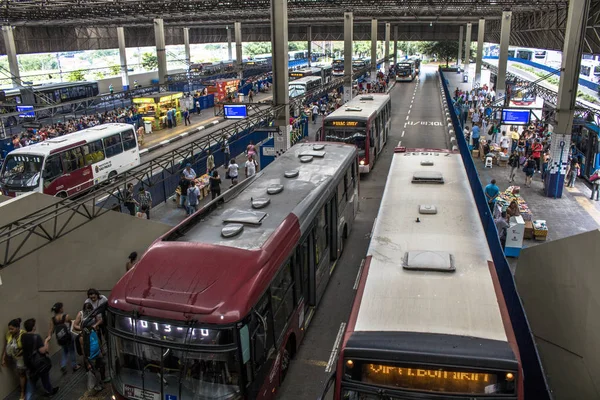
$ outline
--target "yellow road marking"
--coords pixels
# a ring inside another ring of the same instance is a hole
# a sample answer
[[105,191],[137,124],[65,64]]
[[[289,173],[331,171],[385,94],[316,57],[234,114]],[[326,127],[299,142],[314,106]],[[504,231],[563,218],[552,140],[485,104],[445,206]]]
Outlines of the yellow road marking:
[[597,210],[594,203],[592,203],[592,201],[586,197],[580,196],[576,196],[576,200],[579,204],[595,221],[599,226],[600,224],[600,211]]
[[316,360],[306,359],[307,360],[302,360],[303,363],[315,366],[322,367],[326,367],[328,363],[325,361]]

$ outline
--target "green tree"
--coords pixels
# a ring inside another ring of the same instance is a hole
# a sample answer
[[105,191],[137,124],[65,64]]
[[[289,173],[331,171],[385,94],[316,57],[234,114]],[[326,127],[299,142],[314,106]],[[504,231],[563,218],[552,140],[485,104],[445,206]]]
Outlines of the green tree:
[[307,50],[308,48],[308,43],[303,41],[301,42],[293,41],[295,42],[289,42],[288,45],[288,50],[291,51]]
[[146,70],[156,70],[158,67],[158,60],[156,55],[152,53],[148,52],[142,54],[142,58],[141,63],[142,67]]
[[109,66],[109,72],[110,76],[115,76],[120,74],[121,70],[121,67],[122,66],[113,64]]
[[251,57],[260,54],[271,53],[272,50],[271,43],[267,42],[253,42],[249,43],[245,43],[243,53]]
[[446,68],[449,64],[449,60],[457,56],[458,52],[458,41],[451,40],[453,41],[422,42],[420,46],[421,53],[427,54],[433,56],[446,61]]
[[84,81],[85,79],[85,75],[83,71],[81,70],[76,70],[68,73],[67,77],[67,81],[71,82]]

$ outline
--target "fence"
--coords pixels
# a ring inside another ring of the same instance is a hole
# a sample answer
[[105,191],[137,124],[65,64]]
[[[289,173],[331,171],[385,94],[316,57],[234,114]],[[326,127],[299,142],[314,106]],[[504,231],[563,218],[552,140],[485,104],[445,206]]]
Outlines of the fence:
[[444,92],[448,103],[453,125],[456,133],[456,138],[479,214],[490,250],[498,279],[502,290],[519,350],[524,375],[525,389],[525,398],[544,400],[551,398],[545,376],[528,321],[515,284],[514,279],[500,243],[494,221],[490,210],[474,163],[457,116],[444,74],[440,70]]

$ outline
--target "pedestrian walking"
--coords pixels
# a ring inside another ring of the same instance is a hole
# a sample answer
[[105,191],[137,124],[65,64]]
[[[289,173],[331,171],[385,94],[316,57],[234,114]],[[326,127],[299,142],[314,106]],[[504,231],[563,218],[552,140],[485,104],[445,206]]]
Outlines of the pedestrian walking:
[[187,180],[185,176],[182,172],[179,183],[180,194],[180,202],[179,200],[178,208],[184,208],[186,207],[187,195],[188,190],[191,181],[188,178]]
[[248,97],[249,103],[253,103],[254,95],[254,91],[251,89],[248,94]]
[[246,149],[246,154],[253,159],[255,158],[256,152],[256,148],[253,142],[254,141],[250,141]]
[[187,124],[191,125],[190,114],[188,109],[185,109],[183,113],[184,121],[185,126],[189,125]]
[[208,149],[207,152],[207,162],[206,160],[207,166],[207,174],[211,174],[215,167],[214,155],[212,153],[210,149]]
[[574,187],[576,180],[576,179],[580,174],[580,164],[575,160],[574,159],[572,163],[568,173],[568,182],[567,186],[570,187]]
[[210,185],[211,197],[213,201],[216,197],[220,196],[221,192],[220,186],[221,184],[221,179],[219,175],[217,170],[214,170],[211,175],[209,179],[210,181]]
[[80,369],[80,365],[76,361],[76,357],[73,337],[71,331],[72,320],[69,315],[64,312],[63,306],[63,302],[58,302],[53,305],[51,310],[54,314],[50,321],[49,326],[48,338],[50,338],[54,332],[58,344],[62,347],[62,355],[60,364],[62,373],[66,375],[67,369],[67,363],[69,362],[73,372],[75,372]]
[[594,193],[595,195],[595,201],[599,201],[600,193],[600,169],[597,169],[590,177],[590,181],[592,184],[592,190],[590,199],[594,201]]
[[312,118],[313,124],[316,124],[317,117],[319,110],[319,109],[316,103],[313,103],[312,110]]
[[195,103],[197,115],[201,115],[201,110],[199,98],[198,97]]
[[236,185],[238,182],[238,173],[239,167],[235,160],[235,159],[232,158],[227,168],[227,179],[231,179],[232,186]]
[[526,176],[525,182],[525,186],[527,187],[531,187],[533,176],[535,172],[536,163],[535,162],[531,155],[529,155],[525,163],[523,170]]
[[142,211],[145,213],[147,219],[150,219],[150,210],[152,207],[152,198],[151,193],[141,186],[139,189],[138,201],[141,209],[146,211]]
[[134,251],[128,256],[128,260],[126,263],[126,272],[133,268],[135,264],[137,261],[138,254]]
[[197,211],[197,207],[199,202],[199,198],[200,194],[199,190],[196,185],[195,181],[192,181],[188,189],[187,194],[187,199],[188,203],[187,212],[188,215],[191,215]]
[[516,171],[518,168],[520,164],[519,163],[519,156],[517,152],[513,151],[509,158],[508,163],[510,167],[509,182],[513,184],[515,176],[516,175]]
[[248,159],[245,163],[245,174],[246,178],[250,177],[256,174],[257,167],[257,163],[253,158],[252,156],[248,155]]
[[27,368],[24,361],[23,352],[22,338],[25,333],[25,330],[21,329],[21,318],[11,320],[8,324],[8,330],[5,336],[6,341],[3,350],[1,363],[3,367],[12,366],[19,377],[20,389],[20,400],[25,400],[26,396],[27,380]]
[[125,194],[124,204],[130,215],[135,216],[136,210],[137,201],[134,198],[134,194],[133,183],[129,183],[128,182],[127,187]]
[[38,380],[41,380],[42,386],[48,397],[53,396],[58,392],[59,388],[52,385],[49,374],[52,364],[48,355],[50,338],[48,336],[44,341],[36,331],[36,319],[29,319],[24,322],[25,333],[21,336],[21,340],[23,349],[23,358],[28,371],[28,376],[31,383],[34,388]]

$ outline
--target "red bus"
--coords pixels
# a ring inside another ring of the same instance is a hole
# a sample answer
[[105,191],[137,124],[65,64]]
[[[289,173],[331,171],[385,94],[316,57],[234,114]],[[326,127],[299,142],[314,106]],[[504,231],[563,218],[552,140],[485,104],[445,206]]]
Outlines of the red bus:
[[323,120],[323,126],[320,132],[320,140],[340,142],[357,145],[359,152],[359,173],[368,173],[374,166],[377,158],[386,143],[390,127],[391,115],[391,97],[386,94],[371,94],[358,96],[328,115]]
[[11,151],[4,161],[0,175],[0,187],[5,195],[13,197],[34,191],[63,198],[80,194],[88,189],[138,165],[140,161],[138,140],[133,125],[120,123],[107,123],[24,147]]
[[109,299],[108,317],[109,345],[109,366],[115,399],[273,399],[298,348],[340,256],[358,210],[358,173],[356,147],[335,143],[302,143],[294,146],[260,172],[227,191],[154,242],[136,265],[114,286]]
[[439,400],[523,399],[523,378],[518,347],[486,238],[460,154],[441,150],[415,149],[394,154],[351,313],[341,344],[336,373],[325,388],[334,387],[334,400],[433,399]]

